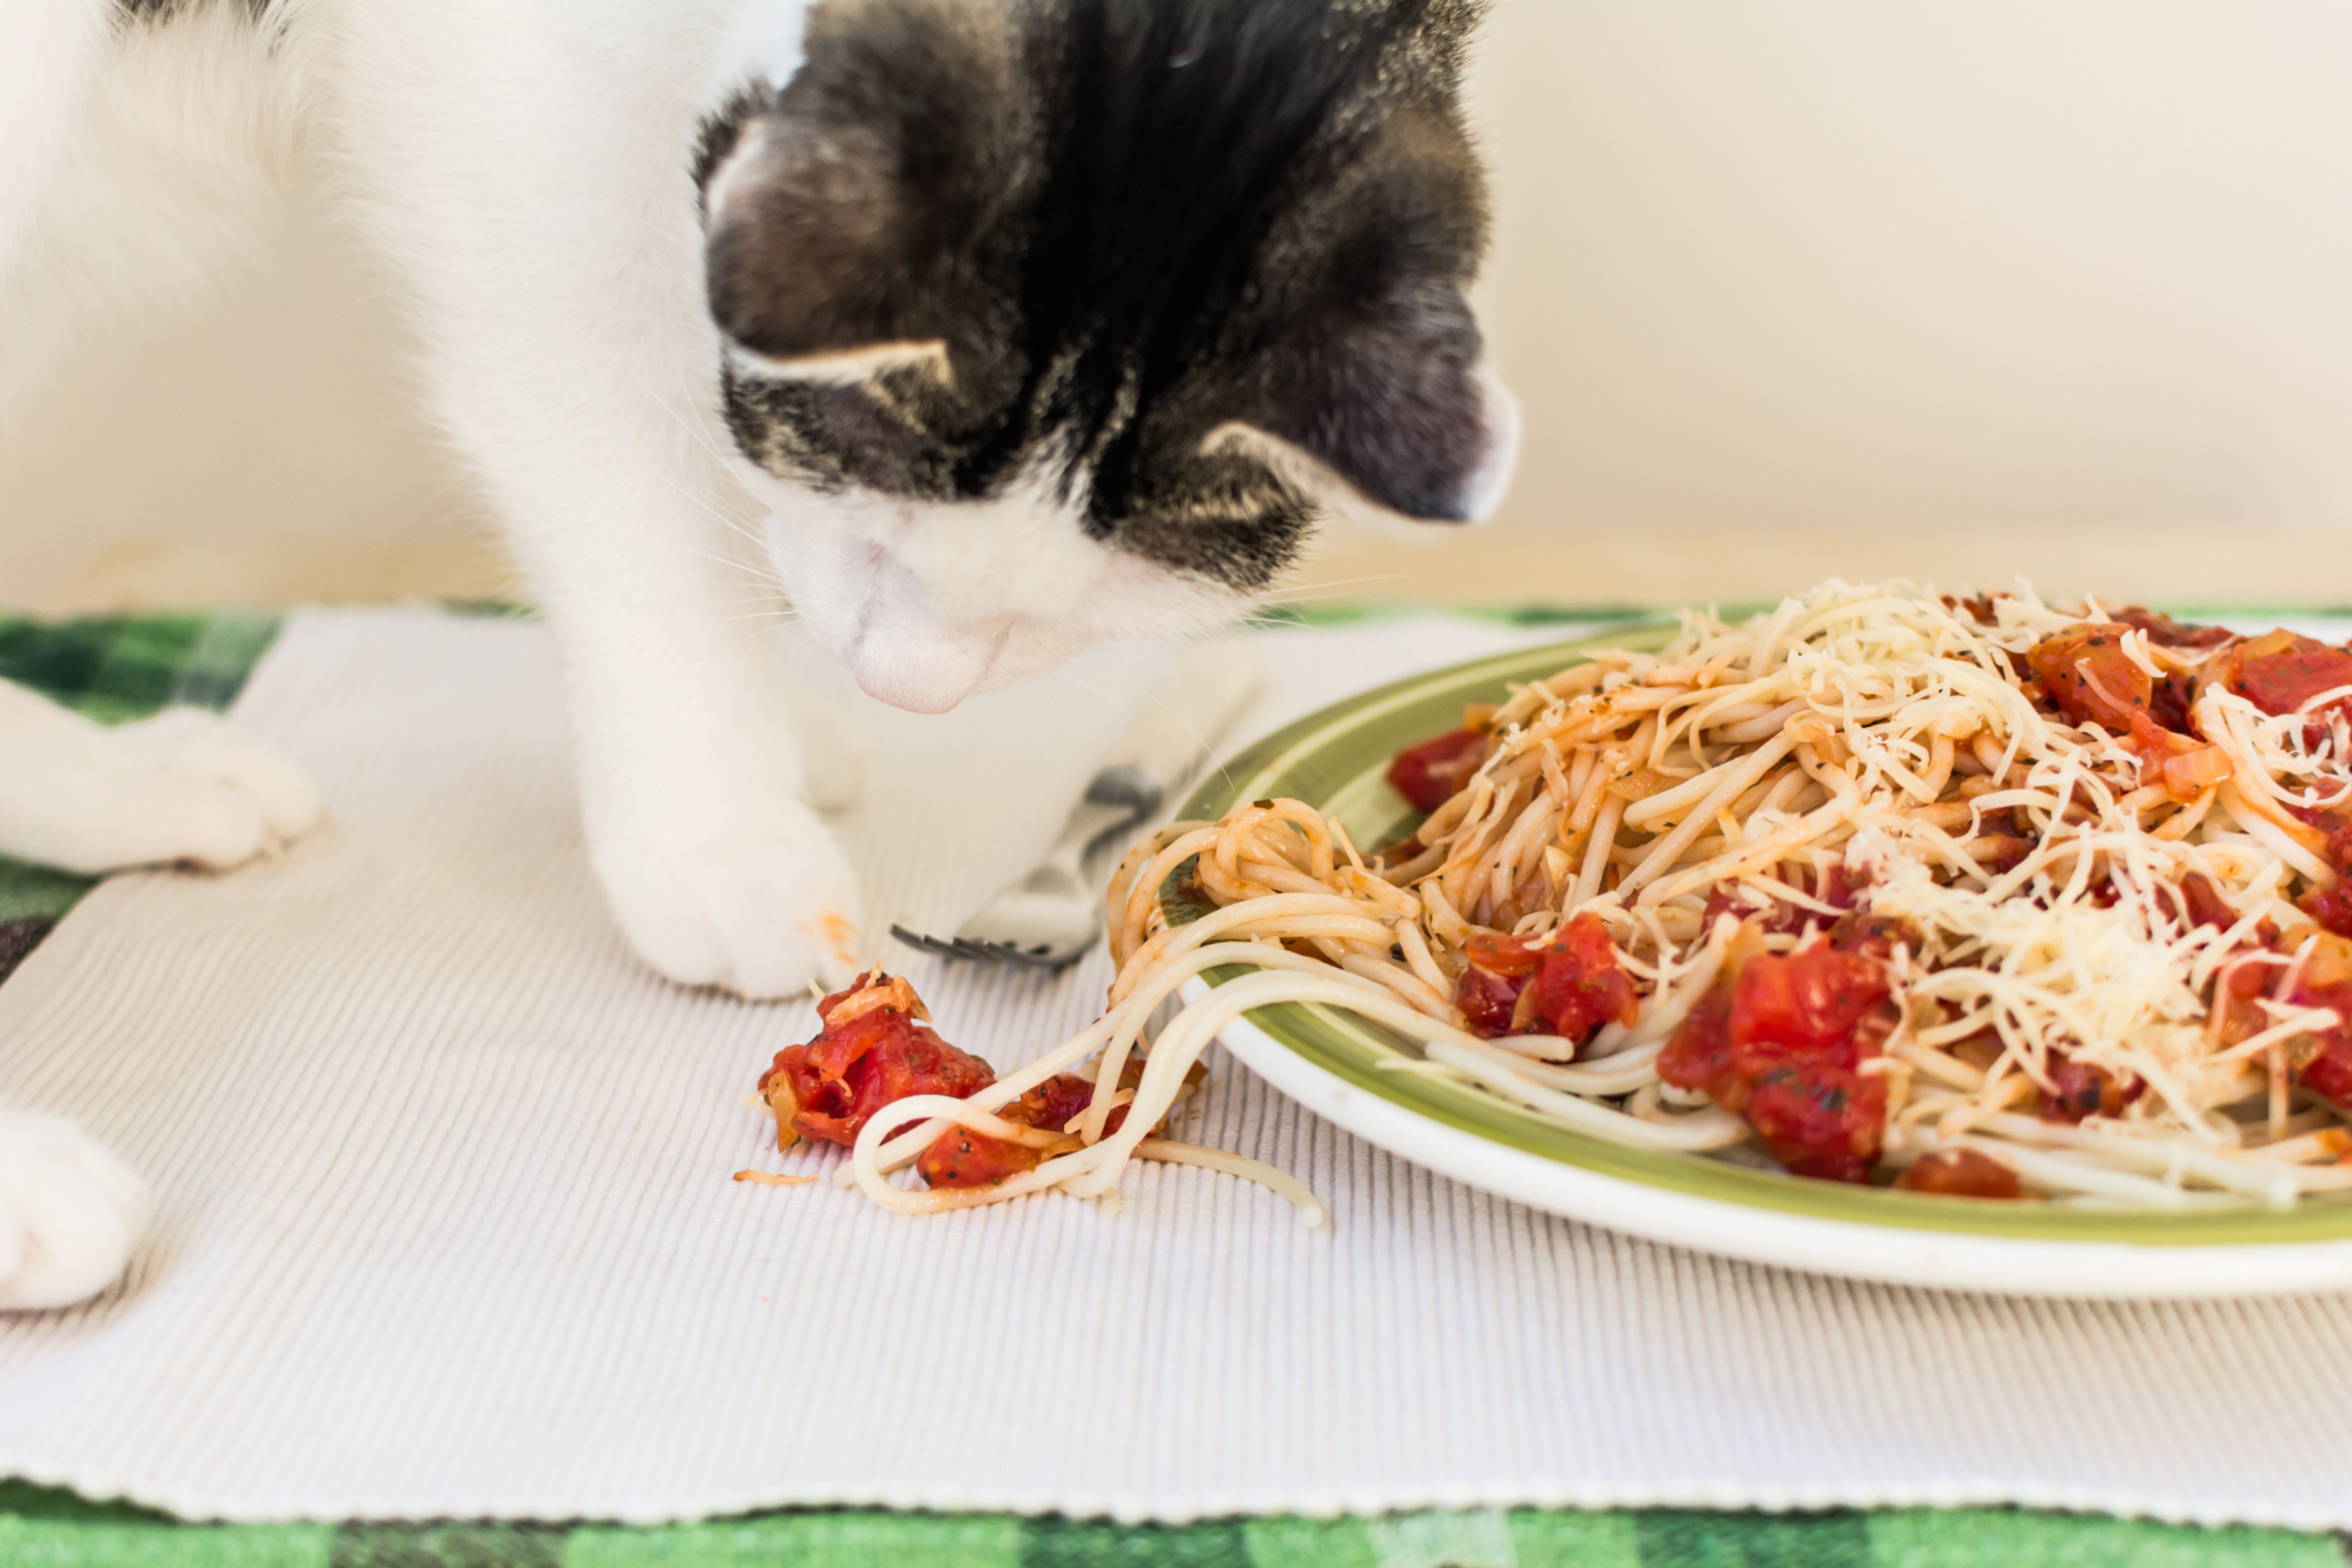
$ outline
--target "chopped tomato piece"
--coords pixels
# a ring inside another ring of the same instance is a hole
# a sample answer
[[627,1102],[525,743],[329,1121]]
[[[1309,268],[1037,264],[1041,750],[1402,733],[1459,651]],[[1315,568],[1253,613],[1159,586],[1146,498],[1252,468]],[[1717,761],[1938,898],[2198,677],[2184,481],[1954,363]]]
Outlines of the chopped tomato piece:
[[2179,885],[2189,928],[2210,927],[2225,931],[2235,924],[2240,917],[2239,911],[2224,899],[2216,884],[2200,873],[2191,872],[2183,878]]
[[1511,1033],[1519,996],[1543,960],[1538,942],[1486,931],[1473,933],[1465,945],[1465,966],[1457,980],[1456,1001],[1473,1032],[1490,1037]]
[[2339,871],[2339,879],[2332,887],[2308,894],[2299,901],[2299,907],[2326,931],[2341,937],[2352,937],[2352,878],[2344,877],[2345,863],[2331,854],[2330,859]]
[[1510,1033],[1517,998],[1527,984],[1528,975],[1506,976],[1472,965],[1465,966],[1457,982],[1456,1001],[1473,1032],[1490,1037]]
[[2115,611],[2112,622],[2145,631],[2151,642],[2160,646],[2200,649],[2221,647],[2236,639],[2236,634],[2222,626],[2175,622],[2170,616],[2135,605]]
[[1743,969],[1735,995],[1731,1032],[1736,1064],[1751,1077],[1783,1062],[1822,1060],[1847,1063],[1859,1059],[1855,1036],[1866,1018],[1885,1005],[1889,990],[1885,963],[1822,942],[1787,955],[1759,955]]
[[2123,651],[2122,637],[2133,628],[2116,623],[2087,623],[2051,635],[2028,650],[2027,661],[2057,709],[2074,722],[2094,722],[2114,734],[2132,734],[2137,725],[2148,723],[2154,678]]
[[1036,1166],[1045,1158],[1046,1151],[1015,1142],[994,1137],[955,1125],[938,1136],[917,1159],[918,1173],[934,1188],[992,1186]]
[[[2217,658],[2208,676],[2271,715],[2292,713],[2327,690],[2352,685],[2352,651],[2278,629],[2239,645]],[[2325,731],[2325,717],[2330,711],[2352,712],[2344,698],[2315,712],[2311,731],[2313,740]]]
[[[1096,1084],[1076,1074],[1056,1074],[1025,1092],[1017,1101],[998,1113],[1007,1120],[1060,1132],[1086,1112],[1092,1101]],[[1108,1131],[1116,1131],[1125,1115],[1125,1107],[1114,1108],[1108,1120]],[[1137,1065],[1131,1061],[1128,1064],[1131,1070]]]
[[2055,1053],[2049,1068],[2054,1092],[2043,1094],[2039,1114],[2044,1121],[2077,1123],[2092,1115],[2114,1118],[2145,1091],[2146,1084],[2133,1074],[2118,1075]]
[[1733,1062],[1730,1026],[1735,984],[1731,977],[1718,977],[1691,1009],[1663,1048],[1656,1063],[1660,1079],[1677,1088],[1701,1089],[1720,1107],[1737,1113],[1745,1109],[1745,1084]]
[[994,1080],[988,1063],[945,1042],[921,1017],[921,1005],[902,979],[882,975],[878,969],[843,992],[825,997],[817,1007],[824,1026],[812,1041],[780,1051],[758,1087],[776,1117],[780,1147],[788,1147],[801,1136],[848,1145],[875,1111],[891,1101],[916,1094],[941,1094],[962,1099]]
[[1883,1147],[1886,1096],[1885,1078],[1863,1075],[1843,1068],[1816,1065],[1801,1069],[1792,1067],[1775,1068],[1756,1081],[1745,1115],[1769,1152],[1793,1174],[1858,1184],[1866,1182]]
[[1936,1151],[1922,1156],[1906,1170],[1894,1185],[1905,1190],[1932,1194],[2002,1200],[2017,1200],[2022,1194],[2018,1175],[2010,1166],[1973,1149]]
[[1721,1107],[1745,1118],[1773,1158],[1793,1173],[1850,1182],[1865,1182],[1883,1148],[1886,1103],[1885,1079],[1860,1070],[1878,1052],[1897,1021],[1885,958],[1906,931],[1898,921],[1849,916],[1828,938],[1785,955],[1759,954],[1717,983],[1679,1027],[1657,1060],[1660,1078],[1675,1087],[1702,1089]]
[[2316,1037],[2316,1052],[2295,1072],[2295,1081],[2341,1107],[2352,1110],[2352,1036],[2339,1026]]
[[1633,982],[1599,916],[1586,910],[1576,915],[1552,935],[1543,952],[1534,981],[1536,1016],[1549,1033],[1580,1042],[1604,1023],[1612,1020],[1630,1026],[1638,1016],[1638,1000]]
[[[2330,1006],[2348,1024],[2352,1024],[2352,942],[2337,934],[2321,933],[2286,1000],[2295,1005]],[[2307,1037],[2291,1054],[2294,1081],[2347,1110],[2352,1110],[2352,1035],[2344,1024]]]
[[[2237,640],[2237,634],[2221,626],[2178,623],[2165,615],[2134,605],[2115,611],[2112,622],[2144,631],[2152,644],[2169,647],[2197,649],[2217,648]],[[2171,670],[2155,683],[2148,711],[2157,722],[2167,730],[2182,733],[2191,733],[2190,711],[2197,684],[2193,671]]]
[[1897,946],[1916,946],[1920,939],[1917,931],[1903,920],[1895,917],[1858,911],[1842,918],[1829,931],[1829,944],[1835,949],[1884,963],[1891,959]]
[[1515,937],[1489,931],[1475,931],[1467,939],[1464,952],[1470,964],[1493,975],[1521,980],[1534,973],[1543,962],[1544,949],[1540,940]]
[[[1051,1151],[952,1126],[934,1140],[917,1160],[917,1171],[933,1187],[992,1186],[1043,1163]],[[1056,1074],[996,1112],[1003,1120],[1060,1133],[1087,1110],[1096,1086],[1075,1074]],[[1107,1131],[1116,1131],[1125,1116],[1125,1106],[1113,1110]]]
[[[1055,1151],[953,1126],[935,1139],[916,1162],[919,1173],[933,1187],[992,1186],[1045,1162]],[[994,1112],[1003,1120],[1071,1137],[1076,1148],[1072,1126],[1089,1108],[1096,1085],[1075,1074],[1057,1074],[1024,1092],[1018,1100]],[[1105,1122],[1105,1135],[1118,1132],[1128,1117],[1129,1106],[1120,1104],[1110,1110]],[[1141,1063],[1130,1061],[1121,1081],[1130,1089],[1141,1077]]]
[[2314,806],[2285,801],[2283,808],[2291,816],[2328,835],[2322,847],[2322,857],[2336,874],[2338,880],[2326,889],[2311,891],[2298,900],[2298,906],[2324,929],[2339,936],[2352,937],[2352,824],[2342,806]]
[[[1467,963],[1457,981],[1456,1001],[1475,1032],[1490,1037],[1536,1028],[1580,1042],[1610,1018],[1631,1024],[1638,1014],[1638,996],[1606,928],[1596,914],[1580,912],[1558,930],[1542,937],[1520,938],[1488,932],[1474,932],[1464,948]],[[1532,988],[1532,1006],[1522,1007],[1522,996]]]
[[2053,706],[2073,722],[2095,724],[2126,741],[2141,760],[2145,782],[2162,784],[2173,798],[2186,803],[2228,774],[2227,761],[2219,751],[2189,733],[2189,685],[2169,676],[2161,684],[2124,651],[2121,638],[2134,627],[2116,623],[2087,623],[2048,637],[2029,650],[2026,660]]
[[1406,748],[1396,755],[1387,773],[1388,782],[1412,806],[1424,814],[1436,810],[1471,777],[1484,760],[1488,738],[1482,730],[1465,728]]

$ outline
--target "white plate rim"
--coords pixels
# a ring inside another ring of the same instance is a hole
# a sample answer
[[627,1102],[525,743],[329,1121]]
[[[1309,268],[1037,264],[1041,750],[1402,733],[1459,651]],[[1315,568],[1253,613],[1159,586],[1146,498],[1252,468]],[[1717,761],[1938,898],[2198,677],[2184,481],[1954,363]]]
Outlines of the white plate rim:
[[[1300,1106],[1381,1149],[1441,1174],[1544,1211],[1649,1240],[1770,1266],[1887,1284],[2011,1295],[2119,1300],[2190,1300],[2352,1289],[2352,1239],[2252,1245],[2147,1246],[2105,1240],[2042,1239],[1907,1229],[1754,1208],[1653,1186],[1544,1158],[1440,1122],[1359,1088],[1303,1058],[1244,1016],[1221,1030],[1219,1040],[1238,1060]],[[1211,994],[1212,984],[1196,975],[1179,993],[1187,1004]]]

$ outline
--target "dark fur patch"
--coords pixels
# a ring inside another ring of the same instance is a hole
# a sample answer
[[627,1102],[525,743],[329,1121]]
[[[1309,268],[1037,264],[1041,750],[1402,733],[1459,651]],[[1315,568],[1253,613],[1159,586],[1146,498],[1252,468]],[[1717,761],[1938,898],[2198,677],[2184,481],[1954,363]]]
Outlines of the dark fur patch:
[[1471,371],[1481,347],[1464,297],[1485,240],[1484,187],[1455,102],[1461,54],[1479,6],[1464,0],[835,0],[812,13],[804,68],[768,104],[747,99],[717,118],[698,174],[726,173],[708,250],[711,307],[731,341],[769,359],[791,360],[898,342],[943,342],[950,378],[896,369],[860,387],[813,386],[730,372],[728,416],[745,452],[777,474],[941,500],[986,498],[1039,467],[1085,505],[1089,531],[1120,548],[1245,589],[1263,585],[1294,555],[1309,519],[1303,500],[1251,458],[1201,453],[1202,437],[1228,420],[1255,425],[1306,448],[1381,503],[1424,519],[1456,519],[1485,422]]
[[[204,5],[207,0],[116,0],[118,8],[125,17],[135,23],[151,24],[165,21]],[[234,0],[257,22],[264,20],[273,0]],[[218,0],[218,3],[231,3],[231,0]]]
[[775,90],[764,82],[752,82],[738,88],[718,110],[705,116],[699,125],[692,169],[698,191],[705,189],[720,162],[734,151],[744,126],[753,117],[774,106]]

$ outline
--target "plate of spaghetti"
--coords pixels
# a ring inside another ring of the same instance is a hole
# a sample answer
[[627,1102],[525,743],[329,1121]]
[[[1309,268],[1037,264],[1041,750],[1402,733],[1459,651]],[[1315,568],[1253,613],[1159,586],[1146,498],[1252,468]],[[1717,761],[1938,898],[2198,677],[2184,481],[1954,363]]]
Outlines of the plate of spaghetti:
[[1188,980],[1229,1050],[1286,1093],[1378,1145],[1480,1187],[1617,1229],[1753,1259],[1904,1283],[2100,1296],[2206,1295],[2352,1285],[2352,651],[2278,631],[2250,638],[2125,606],[2044,604],[2029,590],[1969,599],[1836,582],[1737,623],[1689,610],[1675,624],[1482,660],[1370,692],[1301,721],[1249,750],[1132,856],[1112,890],[1113,951],[1130,986],[1206,949],[1262,951]]
[[2278,630],[2250,637],[2103,601],[2048,605],[2028,589],[1973,597],[1834,582],[1739,620],[1690,609],[1672,623],[1476,661],[1362,693],[1260,741],[1127,857],[1106,896],[1115,979],[1099,1021],[1006,1076],[945,1046],[906,983],[876,973],[821,1005],[825,1032],[782,1055],[761,1084],[780,1132],[849,1144],[856,1184],[900,1212],[939,1212],[1052,1189],[1114,1205],[1131,1159],[1175,1160],[1259,1183],[1323,1225],[1323,1204],[1288,1174],[1173,1134],[1215,1041],[1293,1099],[1381,1148],[1503,1196],[1632,1234],[1759,1261],[1900,1283],[2048,1294],[2182,1297],[2352,1287],[2352,650]]

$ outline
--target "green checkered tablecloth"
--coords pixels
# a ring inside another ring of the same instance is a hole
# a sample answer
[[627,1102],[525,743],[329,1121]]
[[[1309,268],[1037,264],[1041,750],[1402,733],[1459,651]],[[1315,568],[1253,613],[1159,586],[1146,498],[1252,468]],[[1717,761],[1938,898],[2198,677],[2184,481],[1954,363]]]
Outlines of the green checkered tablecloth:
[[[1061,1520],[801,1510],[673,1527],[464,1523],[211,1525],[0,1479],[0,1568],[175,1568],[179,1565],[284,1564],[340,1568],[560,1563],[595,1568],[711,1563],[826,1568],[971,1564],[971,1568],[1410,1568],[1621,1564],[1627,1568],[2033,1568],[2042,1564],[2236,1568],[2346,1563],[2345,1540],[2245,1527],[2218,1530],[2000,1509],[1769,1514],[1664,1510],[1433,1512],[1333,1521],[1276,1517],[1157,1528]],[[278,630],[273,616],[218,614],[37,624],[0,618],[0,674],[106,721],[125,720],[175,702],[226,706]],[[86,889],[88,882],[0,860],[0,977],[5,975]]]
[[14,1568],[173,1568],[236,1564],[290,1568],[472,1568],[546,1564],[574,1568],[2342,1568],[2345,1548],[2336,1539],[2241,1528],[2210,1531],[2144,1522],[1991,1510],[1758,1514],[1673,1510],[1437,1512],[1329,1521],[1276,1518],[1156,1528],[995,1515],[955,1516],[806,1510],[674,1526],[493,1524],[190,1525],[135,1509],[89,1504],[63,1494],[0,1482],[0,1563]]
[[[252,667],[278,633],[277,616],[216,613],[41,623],[0,617],[0,677],[42,692],[104,722],[121,721],[181,704],[224,708],[236,696]],[[5,978],[89,886],[89,880],[0,858],[0,978]]]

